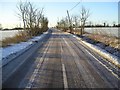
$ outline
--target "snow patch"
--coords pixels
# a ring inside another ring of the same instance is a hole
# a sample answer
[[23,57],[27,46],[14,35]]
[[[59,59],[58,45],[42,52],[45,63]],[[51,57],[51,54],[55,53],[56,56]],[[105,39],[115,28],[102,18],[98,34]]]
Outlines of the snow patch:
[[84,44],[90,48],[95,51],[108,60],[116,65],[120,65],[120,61],[118,57],[112,54],[111,54],[105,50],[99,47],[99,45],[97,46],[89,43],[83,40],[79,37],[74,35],[72,35],[73,37],[79,40]]
[[18,56],[22,53],[27,50],[33,45],[34,45],[35,42],[37,41],[37,42],[41,39],[48,34],[48,30],[46,33],[45,31],[42,35],[34,37],[33,38],[28,40],[27,42],[23,42],[9,46],[4,48],[0,48],[1,53],[0,54],[3,56],[0,57],[0,61],[2,61],[2,66],[6,64],[10,61],[12,60],[9,58],[13,58],[12,59]]
[[10,54],[14,54],[19,51],[27,47],[33,43],[30,42],[21,42],[21,43],[10,46],[2,49],[2,58],[4,58],[10,55]]
[[100,47],[93,45],[84,41],[82,41],[84,44],[91,48],[95,51],[97,52],[112,62],[117,65],[120,64],[120,61],[117,56],[111,54],[105,50],[100,48]]

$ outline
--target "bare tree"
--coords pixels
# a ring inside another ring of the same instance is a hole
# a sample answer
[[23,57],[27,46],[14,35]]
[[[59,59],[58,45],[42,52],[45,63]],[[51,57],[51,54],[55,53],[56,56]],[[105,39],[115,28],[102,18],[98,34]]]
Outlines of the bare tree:
[[43,11],[43,7],[41,10],[37,12],[37,16],[36,17],[37,21],[36,22],[36,26],[39,27],[40,26],[40,22],[42,18],[43,14],[42,16]]
[[115,27],[116,26],[116,22],[114,21],[113,20],[113,25],[111,26]]
[[28,14],[28,18],[29,24],[28,22],[30,29],[31,29],[35,27],[36,21],[36,17],[37,9],[34,7],[33,6],[29,1]]
[[66,31],[69,27],[69,22],[67,17],[64,17],[66,18],[62,18],[59,22],[58,20],[57,25],[58,28],[63,30]]
[[78,25],[79,26],[78,22],[79,24],[78,15],[73,15],[72,17],[72,21],[74,24],[75,30],[75,34],[77,30]]
[[19,14],[19,18],[21,18],[23,22],[24,28],[25,31],[26,29],[26,19],[25,21],[26,15],[26,10],[27,6],[26,3],[20,2],[19,3],[17,7],[19,11],[18,16]]
[[89,10],[88,10],[84,7],[83,6],[80,14],[80,18],[81,30],[81,35],[83,35],[84,29],[86,22],[88,19],[90,15]]
[[45,30],[48,29],[48,19],[46,17],[42,16],[41,21],[41,27],[43,31],[47,31]]
[[[40,9],[35,8],[35,7],[32,3],[28,2],[20,2],[18,6],[17,6],[19,10],[19,15],[23,22],[24,26],[24,30],[27,30],[27,33],[31,35],[32,37],[32,35],[36,35],[38,32],[39,29],[40,31],[40,23],[44,24],[46,24],[42,26],[47,27],[48,27],[47,24],[48,26],[48,21],[46,17],[45,19],[43,13],[42,15],[43,9],[43,8],[39,10]],[[44,22],[41,22],[42,19]],[[45,22],[47,23],[44,23]]]

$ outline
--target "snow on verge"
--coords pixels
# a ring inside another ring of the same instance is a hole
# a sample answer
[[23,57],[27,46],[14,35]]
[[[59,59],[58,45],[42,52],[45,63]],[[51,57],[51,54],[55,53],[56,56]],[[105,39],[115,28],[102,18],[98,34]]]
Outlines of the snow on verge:
[[105,50],[100,48],[100,47],[97,46],[89,43],[87,42],[82,40],[81,38],[74,35],[71,35],[74,37],[79,40],[85,45],[93,50],[108,60],[112,63],[119,67],[120,67],[120,61],[118,57],[114,55],[111,54]]
[[42,35],[34,37],[33,38],[28,40],[27,42],[23,42],[16,44],[14,44],[14,45],[3,48],[0,48],[1,53],[0,54],[2,54],[1,59],[0,57],[0,61],[2,61],[2,66],[6,65],[6,64],[14,58],[18,56],[27,50],[33,45],[34,45],[34,42],[37,41],[38,41],[42,38],[47,34],[48,34],[48,30],[46,33],[45,31]]

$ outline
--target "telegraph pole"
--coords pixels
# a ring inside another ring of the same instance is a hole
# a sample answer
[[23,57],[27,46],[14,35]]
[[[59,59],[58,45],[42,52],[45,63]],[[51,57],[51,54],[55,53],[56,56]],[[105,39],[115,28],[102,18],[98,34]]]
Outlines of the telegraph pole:
[[[68,10],[67,9],[67,13],[69,21],[70,27],[69,27],[70,29],[70,33],[72,33],[72,28],[73,30],[72,25],[72,23],[70,18]],[[80,2],[78,2],[74,7],[69,10],[69,11],[73,10],[76,6],[80,4]]]
[[70,27],[70,33],[72,33],[72,25],[71,21],[68,10],[67,9],[67,13],[70,26],[69,29]]

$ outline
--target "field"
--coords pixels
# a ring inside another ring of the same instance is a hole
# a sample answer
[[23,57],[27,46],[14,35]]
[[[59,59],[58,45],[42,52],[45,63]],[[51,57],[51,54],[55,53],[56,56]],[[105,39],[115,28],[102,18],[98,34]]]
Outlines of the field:
[[[85,32],[89,33],[84,35],[86,35],[86,36],[90,38],[100,42],[105,43],[105,44],[115,48],[120,48],[119,46],[120,46],[118,42],[120,42],[119,36],[118,32],[119,32],[118,28],[109,27],[109,28],[104,27],[102,28],[85,28]],[[14,39],[16,43],[17,41],[16,39],[18,38],[19,41],[18,42],[20,41],[24,41],[22,37],[17,35],[19,33],[20,33],[21,30],[17,31],[19,30],[10,30],[6,31],[0,31],[0,36],[3,36],[1,37],[0,38],[0,43],[2,40],[2,44],[5,44],[1,46],[7,46],[7,43],[9,46],[9,42],[11,45],[14,41]],[[81,28],[77,28],[77,31],[81,30],[79,29]],[[14,38],[15,39],[12,38],[13,36]],[[12,39],[13,42],[11,42]]]
[[115,37],[119,37],[118,31],[119,33],[120,31],[117,27],[101,27],[103,28],[99,27],[101,28],[85,28],[85,31],[89,33],[95,34],[106,35],[111,37],[111,36]]
[[0,41],[6,38],[15,36],[19,31],[17,30],[9,30],[5,31],[0,31],[0,36],[2,36],[0,39]]

